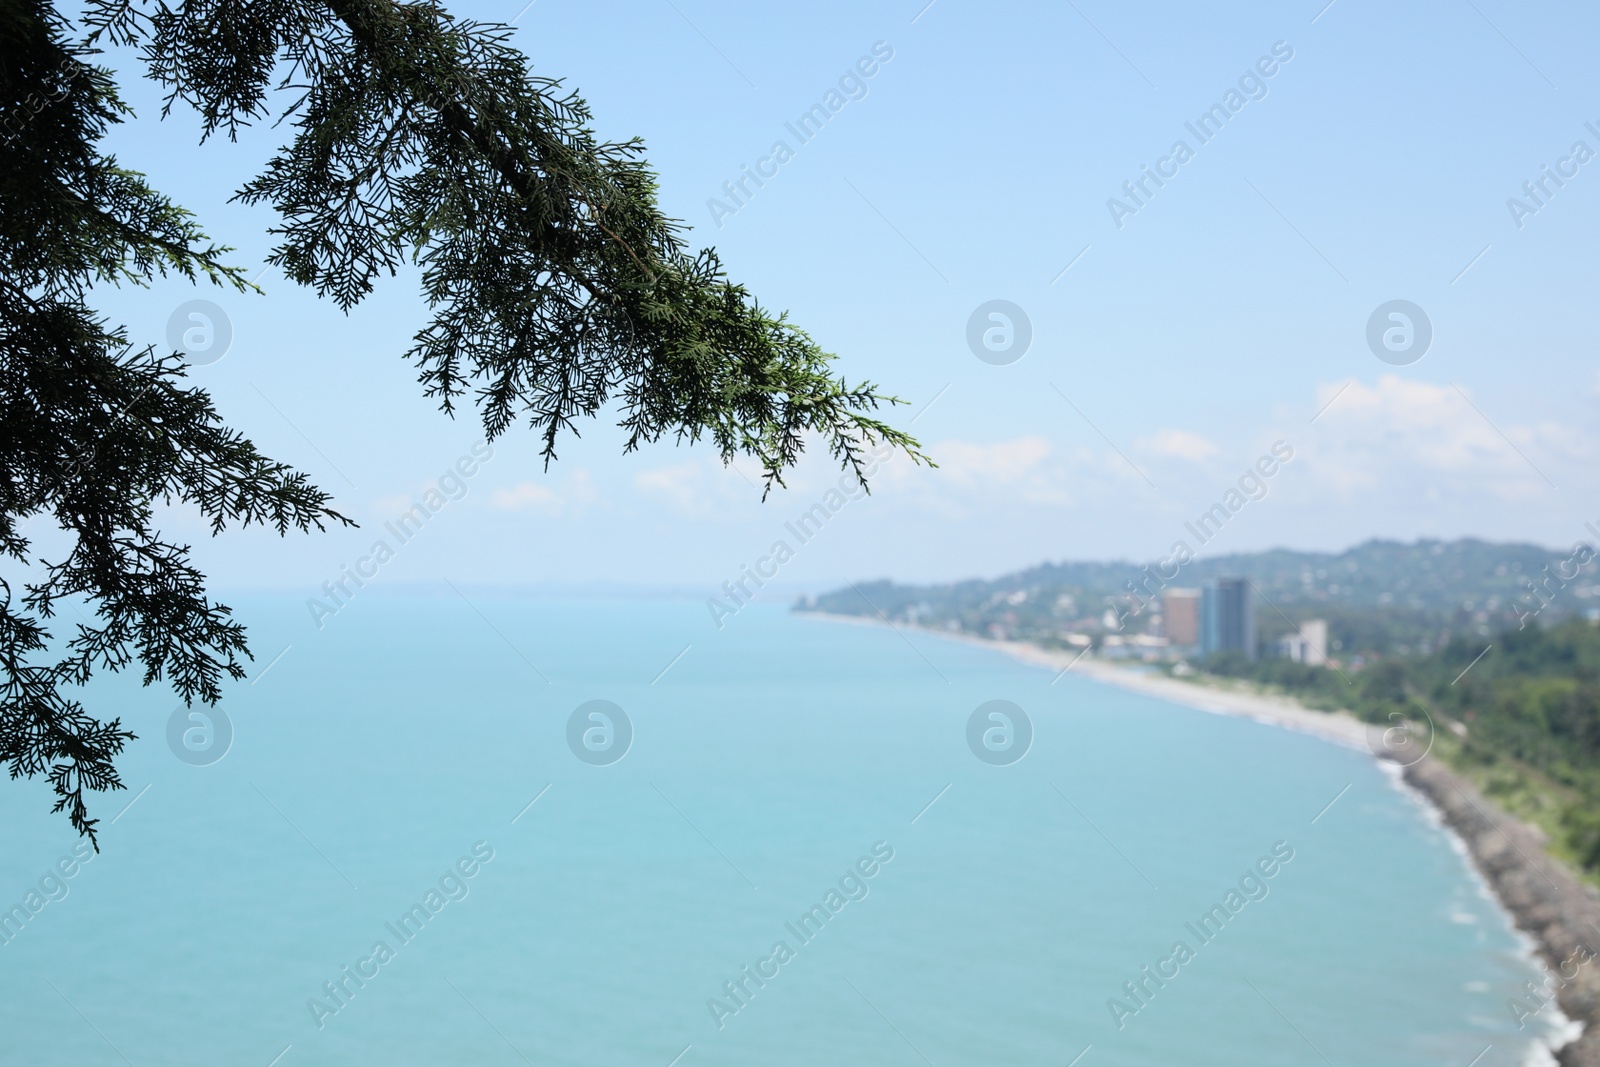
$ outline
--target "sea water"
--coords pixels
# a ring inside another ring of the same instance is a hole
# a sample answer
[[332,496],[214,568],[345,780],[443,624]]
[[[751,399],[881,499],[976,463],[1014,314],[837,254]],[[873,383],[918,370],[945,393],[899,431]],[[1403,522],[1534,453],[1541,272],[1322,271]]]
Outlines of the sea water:
[[[169,692],[125,676],[97,680],[84,695],[96,715],[119,715],[139,736],[120,763],[127,791],[90,796],[103,850],[84,864],[41,782],[6,783],[0,906],[22,905],[0,945],[0,1010],[9,1062],[93,1065],[550,1065],[873,1064],[1284,1065],[1505,1067],[1526,1062],[1557,1019],[1553,1007],[1519,1028],[1506,1002],[1538,975],[1520,939],[1441,827],[1365,754],[1254,721],[1208,714],[932,636],[749,607],[717,628],[702,605],[685,602],[388,596],[369,592],[317,627],[302,600],[257,597],[234,601],[258,654],[249,681],[228,684],[222,717],[190,719]],[[995,719],[973,712],[997,699],[1019,708]]]

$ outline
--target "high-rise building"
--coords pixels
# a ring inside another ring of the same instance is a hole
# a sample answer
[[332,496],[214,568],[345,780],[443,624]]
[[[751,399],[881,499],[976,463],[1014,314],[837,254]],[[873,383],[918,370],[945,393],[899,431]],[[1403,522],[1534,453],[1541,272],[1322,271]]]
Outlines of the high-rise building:
[[1162,606],[1164,632],[1171,645],[1177,647],[1192,647],[1200,645],[1200,617],[1199,613],[1200,589],[1174,588],[1163,591]]
[[1202,652],[1206,654],[1221,651],[1240,651],[1253,660],[1256,654],[1255,618],[1253,593],[1247,578],[1221,578],[1205,583],[1200,600],[1200,643]]

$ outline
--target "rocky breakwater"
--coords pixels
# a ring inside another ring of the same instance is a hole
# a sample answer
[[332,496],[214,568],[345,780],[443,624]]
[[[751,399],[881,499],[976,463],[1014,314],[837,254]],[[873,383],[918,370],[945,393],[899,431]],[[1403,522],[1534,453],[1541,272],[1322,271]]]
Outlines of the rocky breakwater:
[[1545,853],[1543,833],[1500,810],[1472,785],[1431,756],[1403,769],[1406,780],[1435,804],[1446,824],[1462,838],[1483,875],[1521,929],[1534,939],[1548,972],[1544,989],[1530,989],[1522,999],[1507,1001],[1507,1011],[1532,1026],[1541,1019],[1552,996],[1566,1016],[1583,1024],[1583,1034],[1556,1052],[1561,1067],[1600,1067],[1600,917],[1600,897],[1568,868]]

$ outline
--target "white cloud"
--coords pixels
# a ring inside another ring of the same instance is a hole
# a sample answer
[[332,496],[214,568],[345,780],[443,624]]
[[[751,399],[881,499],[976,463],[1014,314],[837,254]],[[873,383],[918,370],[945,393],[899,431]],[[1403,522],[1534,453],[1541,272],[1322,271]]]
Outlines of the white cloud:
[[525,480],[510,489],[501,488],[494,490],[491,500],[492,506],[500,510],[521,510],[551,508],[557,504],[558,498],[555,492],[546,486]]
[[1309,433],[1306,457],[1319,485],[1342,495],[1385,488],[1436,494],[1465,493],[1507,500],[1525,500],[1551,491],[1549,482],[1564,460],[1579,460],[1594,454],[1594,441],[1587,432],[1549,420],[1517,424],[1492,412],[1493,401],[1451,384],[1437,384],[1385,374],[1372,386],[1356,381],[1318,386],[1317,407],[1321,412]]
[[496,488],[491,495],[490,504],[493,509],[505,511],[529,511],[550,515],[559,515],[581,511],[598,500],[599,496],[586,469],[578,468],[564,482],[556,486],[525,480],[509,488]]
[[703,510],[710,504],[710,496],[706,489],[707,475],[702,464],[695,459],[679,464],[646,469],[636,473],[633,478],[634,486],[647,495],[664,500],[680,512],[690,513]]
[[403,495],[394,495],[376,499],[372,505],[375,514],[386,516],[398,514],[407,510],[417,502],[415,498]]
[[944,441],[930,448],[929,453],[939,465],[937,475],[966,487],[988,483],[1013,485],[1035,474],[1051,453],[1051,443],[1044,436],[1032,435],[1008,441],[980,444],[958,440]]
[[1173,428],[1159,430],[1154,436],[1136,439],[1135,445],[1140,451],[1154,456],[1175,458],[1193,462],[1200,462],[1219,452],[1220,446],[1207,438],[1191,432]]
[[908,494],[946,518],[967,517],[972,508],[992,509],[997,502],[1060,505],[1072,503],[1070,492],[1083,470],[1098,460],[1080,448],[1065,456],[1058,454],[1050,441],[1042,435],[1031,435],[987,444],[952,438],[931,444],[925,449],[938,465],[936,469],[915,465],[898,456],[881,466],[871,482],[875,495],[881,487],[892,487],[892,495]]

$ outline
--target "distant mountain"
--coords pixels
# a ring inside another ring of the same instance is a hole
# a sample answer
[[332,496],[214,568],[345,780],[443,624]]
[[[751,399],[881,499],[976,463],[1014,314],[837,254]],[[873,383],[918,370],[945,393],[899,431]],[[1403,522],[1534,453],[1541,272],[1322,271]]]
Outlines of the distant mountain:
[[[1536,618],[1543,625],[1600,608],[1599,566],[1587,546],[1577,557],[1529,544],[1499,544],[1465,538],[1454,541],[1421,540],[1413,544],[1375,539],[1340,553],[1299,552],[1282,549],[1198,559],[1184,565],[1099,562],[1045,564],[1001,578],[925,586],[903,585],[887,581],[864,582],[796,603],[795,610],[873,617],[987,636],[1060,644],[1088,637],[1097,644],[1108,633],[1151,633],[1159,628],[1159,604],[1142,591],[1198,587],[1208,579],[1243,575],[1256,586],[1258,634],[1263,643],[1292,630],[1304,619],[1328,619],[1331,650],[1350,654],[1427,654],[1460,635],[1486,635]],[[1120,632],[1114,624],[1119,613],[1125,620]]]

